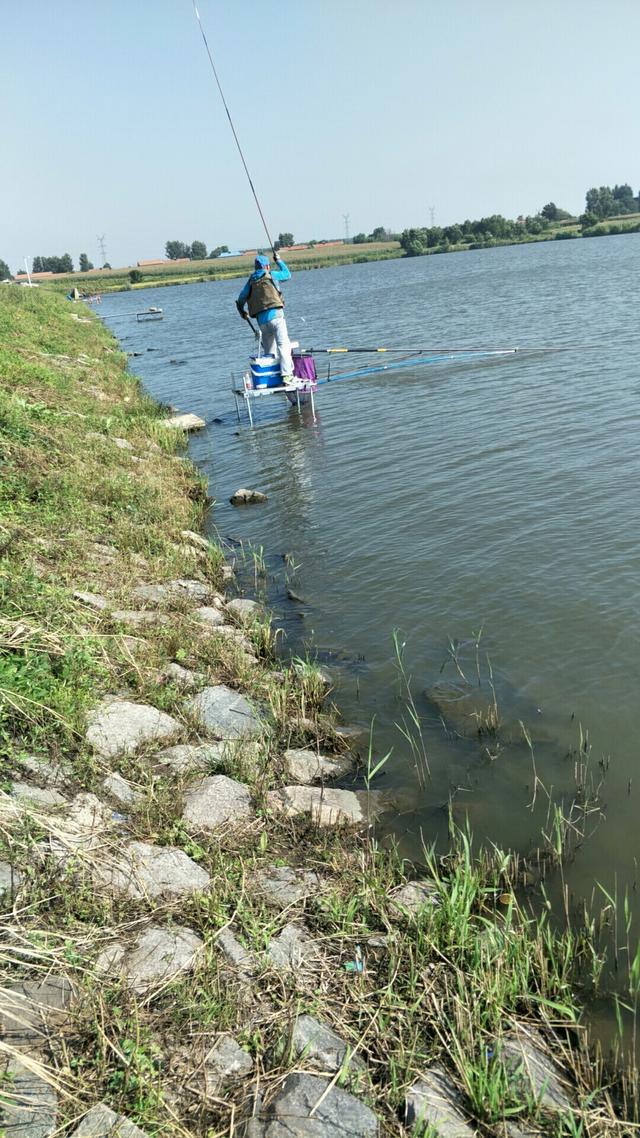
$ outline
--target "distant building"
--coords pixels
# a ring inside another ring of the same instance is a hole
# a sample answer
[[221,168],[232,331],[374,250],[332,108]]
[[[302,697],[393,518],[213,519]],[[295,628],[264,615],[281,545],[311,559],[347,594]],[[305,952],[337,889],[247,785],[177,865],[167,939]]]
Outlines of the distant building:
[[219,254],[219,259],[226,258],[235,257],[239,257],[243,255],[241,251],[226,251]]
[[137,267],[139,268],[155,266],[164,265],[169,262],[165,259],[149,259],[147,260],[139,260],[137,263]]

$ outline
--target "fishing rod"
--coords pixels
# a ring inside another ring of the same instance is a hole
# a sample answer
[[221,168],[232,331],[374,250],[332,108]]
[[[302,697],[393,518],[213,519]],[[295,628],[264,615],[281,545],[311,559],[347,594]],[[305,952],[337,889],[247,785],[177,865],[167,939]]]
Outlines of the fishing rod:
[[230,113],[214,63],[200,16],[195,0],[193,0],[194,11],[215,79],[228,119],[239,154],[265,231],[269,245],[276,256],[273,240],[270,234],[242,149]]
[[448,346],[410,347],[329,347],[300,349],[302,354],[363,354],[386,353],[424,354],[432,353],[462,354],[471,352],[504,353],[529,352],[555,352],[575,350],[597,350],[599,346],[555,346],[493,347],[489,348],[485,346],[454,347]]

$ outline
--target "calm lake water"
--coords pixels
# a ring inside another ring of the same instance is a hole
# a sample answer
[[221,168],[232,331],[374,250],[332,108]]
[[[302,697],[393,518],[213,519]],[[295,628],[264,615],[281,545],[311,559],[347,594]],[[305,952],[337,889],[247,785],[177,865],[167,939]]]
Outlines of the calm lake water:
[[[640,339],[638,331],[640,235],[597,240],[558,242],[296,273],[286,287],[289,333],[304,346],[356,345],[563,346],[573,350],[476,361],[447,362],[319,388],[316,424],[274,398],[261,401],[257,430],[237,424],[229,374],[241,375],[254,341],[233,308],[239,280],[153,290],[106,297],[99,310],[127,350],[144,353],[130,362],[153,396],[203,416],[210,425],[190,442],[190,456],[209,478],[217,532],[263,548],[269,571],[269,597],[294,653],[306,643],[333,671],[336,698],[348,722],[368,723],[375,715],[375,755],[393,750],[377,785],[399,792],[400,806],[384,823],[408,855],[418,855],[422,841],[445,840],[449,797],[478,837],[527,852],[539,840],[542,812],[528,810],[533,784],[531,753],[512,732],[497,754],[492,739],[461,738],[426,695],[437,683],[459,680],[450,645],[469,681],[476,679],[475,649],[463,643],[480,637],[478,658],[485,681],[490,667],[501,717],[526,724],[532,735],[537,773],[556,798],[572,796],[574,763],[567,756],[588,730],[593,766],[611,756],[602,798],[606,817],[566,870],[574,895],[590,897],[596,881],[619,889],[635,883],[638,834],[640,715],[640,492]],[[430,766],[430,778],[419,780],[411,750],[397,726],[404,714],[392,636],[399,629]],[[266,505],[234,510],[227,501],[238,486],[256,487],[269,495]],[[122,317],[150,304],[164,308],[164,322],[142,324]],[[287,569],[281,554],[289,553],[297,570]],[[303,600],[287,598],[288,583]]]

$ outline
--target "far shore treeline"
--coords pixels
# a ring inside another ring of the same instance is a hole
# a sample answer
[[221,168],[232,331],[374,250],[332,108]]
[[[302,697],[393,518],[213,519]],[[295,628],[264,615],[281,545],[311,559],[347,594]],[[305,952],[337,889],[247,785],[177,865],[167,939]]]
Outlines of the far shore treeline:
[[[602,236],[640,231],[640,191],[636,196],[630,184],[622,185],[593,187],[585,195],[585,212],[577,217],[550,201],[535,215],[518,217],[514,221],[496,213],[476,220],[469,219],[447,226],[414,227],[395,233],[379,225],[369,235],[362,232],[343,240],[311,240],[295,245],[292,232],[281,232],[273,247],[297,254],[292,259],[292,268],[321,267],[339,260],[343,263],[382,259],[391,256],[413,256],[541,240]],[[165,258],[140,262],[130,270],[113,270],[107,262],[96,270],[85,252],[79,255],[79,274],[110,272],[117,275],[104,283],[91,276],[91,287],[100,291],[156,283],[157,271],[171,265],[187,279],[193,280],[193,272],[203,273],[202,262],[215,261],[217,266],[199,278],[240,275],[247,266],[236,263],[256,250],[231,251],[225,243],[208,249],[204,240],[193,240],[190,244],[173,238],[165,243]],[[69,275],[76,272],[69,252],[59,255],[34,255],[31,272],[37,274]],[[14,279],[9,265],[0,258],[0,282]],[[23,278],[22,269],[15,276]]]

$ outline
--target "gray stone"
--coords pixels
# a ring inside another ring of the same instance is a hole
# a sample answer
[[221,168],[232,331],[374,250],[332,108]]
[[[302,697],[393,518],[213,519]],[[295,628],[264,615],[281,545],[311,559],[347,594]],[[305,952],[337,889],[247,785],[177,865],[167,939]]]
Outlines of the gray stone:
[[116,941],[104,948],[99,954],[94,963],[94,970],[99,974],[106,976],[114,977],[120,974],[122,970],[121,966],[127,951],[126,944]]
[[260,503],[267,501],[267,495],[259,491],[245,488],[239,488],[229,499],[230,503],[234,505]]
[[205,427],[206,423],[204,420],[192,413],[184,413],[175,415],[161,421],[161,425],[168,428],[181,430],[188,432],[199,430]]
[[246,978],[254,974],[257,969],[256,963],[252,955],[239,941],[231,930],[225,926],[217,935],[215,939],[215,945],[224,957],[227,963],[231,965],[237,972],[240,978]]
[[275,902],[283,907],[298,903],[308,896],[316,894],[321,889],[321,881],[316,873],[286,866],[269,866],[255,872],[252,879],[259,891]]
[[112,815],[111,809],[90,792],[80,792],[72,801],[69,810],[59,821],[58,828],[68,828],[71,832],[79,835],[94,836],[103,832],[111,827]]
[[216,628],[224,624],[224,616],[221,610],[214,606],[199,606],[195,611],[195,615],[200,623],[207,627]]
[[427,906],[437,906],[439,902],[437,885],[432,881],[412,881],[393,891],[390,897],[391,906],[397,913],[414,915]]
[[297,1073],[287,1077],[279,1091],[259,1116],[251,1120],[246,1130],[246,1138],[377,1138],[379,1131],[378,1121],[372,1111],[353,1096],[336,1086],[330,1087],[326,1080],[309,1074]]
[[548,1054],[543,1037],[535,1028],[519,1025],[502,1040],[498,1048],[499,1059],[507,1071],[512,1089],[527,1101],[532,1098],[545,1109],[554,1112],[563,1112],[571,1110],[571,1102],[559,1070]]
[[204,674],[187,669],[176,662],[170,662],[163,670],[160,676],[161,682],[172,683],[182,690],[187,691],[196,689],[205,683],[206,679]]
[[163,750],[155,756],[155,765],[160,766],[167,766],[179,774],[198,771],[208,771],[216,767],[221,761],[226,744],[222,740],[208,744],[194,745],[187,744],[177,745]]
[[101,611],[107,609],[107,602],[105,598],[99,595],[88,592],[84,592],[76,589],[73,593],[74,598],[83,604],[97,611]]
[[254,620],[262,612],[261,607],[256,601],[246,598],[235,598],[227,602],[226,608],[229,613],[242,624],[251,624]]
[[134,587],[131,591],[131,595],[134,600],[144,603],[154,605],[159,605],[171,598],[171,591],[169,586],[164,584],[142,584]]
[[119,449],[124,450],[131,451],[134,449],[132,445],[128,440],[118,437],[112,437],[112,441]]
[[352,770],[354,763],[352,757],[348,755],[340,756],[327,756],[319,754],[309,749],[291,748],[284,752],[284,761],[285,777],[296,783],[307,784],[317,781],[326,781],[342,777]]
[[8,863],[4,862],[0,862],[0,895],[4,892],[12,892],[18,888],[22,879],[22,874]]
[[305,929],[297,925],[290,923],[283,928],[280,934],[271,941],[267,950],[267,955],[270,963],[279,970],[296,970],[303,966],[308,966],[319,959],[318,944]]
[[0,990],[0,1034],[7,1044],[15,1048],[25,1050],[40,1047],[45,1041],[50,1029],[59,1030],[73,997],[73,990],[66,977],[52,975],[43,980],[5,983]]
[[347,742],[353,742],[367,736],[369,732],[367,727],[355,725],[342,725],[334,728],[334,732],[337,737]]
[[300,1015],[294,1022],[291,1037],[291,1045],[295,1057],[315,1062],[323,1071],[334,1073],[342,1068],[348,1055],[348,1065],[351,1070],[364,1069],[365,1065],[360,1058],[351,1056],[352,1049],[330,1028],[308,1015]]
[[207,688],[187,702],[186,707],[202,726],[219,738],[232,738],[244,735],[258,734],[262,727],[251,704],[243,696],[224,685],[215,685]]
[[158,983],[167,981],[182,973],[192,969],[203,946],[202,940],[189,928],[174,926],[167,928],[152,925],[138,937],[132,949],[125,953],[120,966],[122,973],[136,992],[141,992]]
[[[301,677],[308,676],[314,676],[327,688],[332,687],[334,682],[331,673],[326,669],[317,665],[310,665],[303,661],[292,662],[291,668],[294,673]],[[305,603],[302,599],[288,590],[289,597],[300,603]]]
[[181,536],[187,541],[193,545],[208,552],[213,550],[214,548],[211,542],[202,535],[188,529],[181,531]]
[[340,824],[364,825],[381,810],[380,792],[358,792],[322,787],[296,786],[287,786],[267,794],[267,803],[270,809],[290,817],[309,814],[314,822],[322,827]]
[[32,804],[44,808],[55,807],[65,804],[66,800],[59,792],[54,789],[41,788],[22,781],[17,781],[12,783],[10,792],[11,797],[23,802],[27,805]]
[[147,625],[156,625],[160,624],[165,625],[169,623],[169,619],[167,615],[163,613],[152,611],[143,611],[120,610],[112,612],[112,618],[115,622],[126,624],[132,627],[141,627]]
[[134,803],[138,796],[134,790],[128,782],[117,770],[104,779],[102,784],[102,788],[106,794],[116,799],[121,805],[128,806]]
[[115,893],[123,893],[133,898],[146,898],[176,900],[206,890],[210,884],[210,875],[179,848],[163,847],[139,841],[132,841],[111,860],[105,856],[95,865],[94,876]]
[[147,1138],[146,1134],[123,1115],[117,1114],[105,1104],[97,1104],[84,1117],[78,1127],[71,1133],[70,1138]]
[[[51,837],[49,844],[51,855],[60,865],[64,865],[75,856],[92,855],[98,850],[102,853],[106,839],[113,828],[112,810],[90,793],[84,792],[75,797],[67,810],[56,818],[55,836]],[[89,864],[95,864],[92,857]]]
[[442,1138],[474,1138],[476,1131],[466,1120],[460,1108],[460,1097],[455,1087],[440,1065],[434,1065],[419,1079],[414,1082],[407,1093],[405,1101],[405,1120],[408,1127],[414,1127],[419,1124],[425,1127],[429,1125]]
[[86,741],[99,754],[106,758],[113,758],[123,755],[132,755],[141,744],[166,741],[176,736],[181,730],[181,725],[169,715],[148,705],[135,703],[111,696],[106,698],[88,717],[89,726],[86,735]]
[[161,604],[166,602],[184,600],[202,603],[210,596],[211,592],[210,588],[200,581],[188,579],[180,579],[160,584],[148,584],[136,586],[132,591],[132,595],[135,599],[148,604]]
[[251,1073],[254,1065],[251,1055],[239,1045],[231,1035],[222,1035],[204,1058],[204,1068],[208,1086],[207,1089],[213,1089],[211,1084],[218,1085],[226,1079],[241,1078]]
[[17,758],[22,771],[26,771],[32,781],[47,787],[57,784],[62,781],[62,772],[60,766],[55,766],[47,759],[41,756],[29,754],[20,754]]
[[6,1101],[0,1103],[0,1132],[8,1138],[48,1138],[56,1132],[57,1098],[55,1092],[47,1082],[29,1069],[15,1057],[7,1067],[9,1082],[5,1089]]
[[250,655],[254,655],[254,646],[244,632],[235,626],[229,625],[220,625],[213,630],[213,635],[235,643],[237,646]]
[[212,590],[208,585],[198,580],[192,579],[178,579],[170,582],[170,587],[175,591],[175,595],[188,599],[189,601],[202,603],[211,597]]
[[245,785],[224,775],[215,775],[205,779],[190,790],[185,797],[185,808],[182,821],[189,832],[209,832],[228,822],[234,823],[252,817],[253,812],[249,790]]
[[504,1125],[503,1131],[498,1131],[498,1138],[543,1138],[543,1132],[538,1126],[518,1123],[511,1121],[507,1121]]

